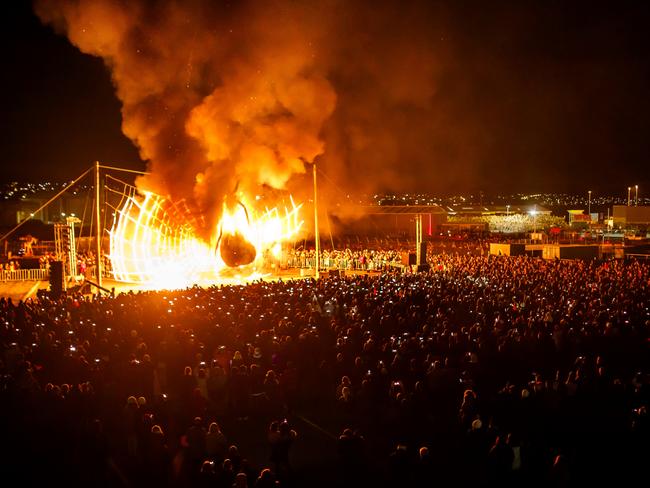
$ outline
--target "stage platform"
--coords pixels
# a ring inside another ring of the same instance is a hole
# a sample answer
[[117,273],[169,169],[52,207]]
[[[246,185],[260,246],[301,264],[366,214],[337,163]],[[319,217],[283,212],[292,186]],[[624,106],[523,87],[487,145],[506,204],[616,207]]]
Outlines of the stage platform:
[[36,297],[36,294],[39,289],[46,289],[50,286],[48,281],[8,281],[6,282],[0,282],[0,297],[11,298],[13,302],[17,302],[20,300],[27,300],[25,299]]

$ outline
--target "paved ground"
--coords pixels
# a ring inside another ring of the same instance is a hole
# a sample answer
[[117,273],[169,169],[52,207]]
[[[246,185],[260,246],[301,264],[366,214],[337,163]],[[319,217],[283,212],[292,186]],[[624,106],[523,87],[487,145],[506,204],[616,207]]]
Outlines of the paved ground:
[[11,298],[13,301],[24,300],[31,297],[35,297],[38,290],[48,288],[49,284],[47,281],[11,281],[9,282],[4,282],[0,283],[0,297]]

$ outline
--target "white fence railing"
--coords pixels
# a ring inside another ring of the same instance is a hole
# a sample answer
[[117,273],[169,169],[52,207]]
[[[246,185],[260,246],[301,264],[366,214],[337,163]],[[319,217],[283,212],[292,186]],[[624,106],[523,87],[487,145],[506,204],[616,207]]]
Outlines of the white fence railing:
[[47,269],[19,269],[14,271],[4,270],[0,270],[0,281],[4,282],[11,281],[38,281],[47,280],[49,276],[49,273]]

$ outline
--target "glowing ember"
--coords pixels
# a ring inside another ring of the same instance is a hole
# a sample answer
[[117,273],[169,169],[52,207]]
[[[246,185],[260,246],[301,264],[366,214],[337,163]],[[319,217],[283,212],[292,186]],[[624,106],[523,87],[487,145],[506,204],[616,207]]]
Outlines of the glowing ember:
[[285,208],[283,216],[277,208],[267,209],[258,216],[244,205],[243,196],[234,208],[229,209],[224,205],[223,214],[212,245],[197,237],[196,228],[191,224],[190,213],[181,205],[174,205],[165,198],[147,192],[141,197],[129,197],[117,212],[110,234],[110,257],[114,278],[119,281],[147,284],[154,288],[181,288],[200,282],[216,281],[224,267],[242,267],[241,280],[257,272],[256,266],[262,266],[263,256],[267,253],[277,257],[281,250],[281,243],[296,237],[302,227],[303,221],[298,218],[301,205],[295,205],[291,199],[291,208]]

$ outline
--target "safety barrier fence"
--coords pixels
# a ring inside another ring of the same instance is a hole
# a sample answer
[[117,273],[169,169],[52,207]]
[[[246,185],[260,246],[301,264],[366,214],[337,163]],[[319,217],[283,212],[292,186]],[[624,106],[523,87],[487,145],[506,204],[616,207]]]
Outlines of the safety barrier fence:
[[7,270],[0,271],[0,280],[4,282],[13,281],[36,281],[47,280],[49,276],[49,272],[47,269],[40,268],[36,269],[29,269]]
[[[340,258],[334,259],[323,257],[320,264],[322,269],[331,269],[348,270],[363,271],[382,270],[400,264],[399,261],[377,260],[366,260],[365,262],[359,259],[350,259]],[[293,257],[288,259],[287,264],[287,268],[305,268],[310,269],[315,267],[315,257]]]

